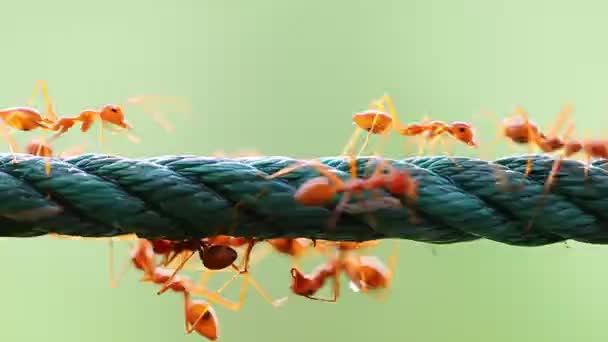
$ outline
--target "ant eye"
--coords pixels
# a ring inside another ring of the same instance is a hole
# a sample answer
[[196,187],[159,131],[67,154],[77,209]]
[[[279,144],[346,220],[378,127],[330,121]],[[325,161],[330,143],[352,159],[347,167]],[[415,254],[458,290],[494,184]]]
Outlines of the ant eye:
[[115,113],[118,112],[117,108],[116,107],[112,107],[111,110],[111,111]]
[[459,127],[459,132],[464,133],[466,131],[465,127]]

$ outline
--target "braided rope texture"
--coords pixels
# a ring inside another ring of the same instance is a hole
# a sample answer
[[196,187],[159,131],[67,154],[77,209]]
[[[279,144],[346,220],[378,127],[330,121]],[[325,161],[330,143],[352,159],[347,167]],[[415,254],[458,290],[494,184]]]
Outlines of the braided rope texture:
[[[303,206],[294,200],[294,194],[300,185],[319,174],[313,167],[305,167],[270,181],[267,176],[298,161],[287,157],[216,158],[193,156],[168,156],[140,159],[94,154],[51,160],[52,171],[50,176],[45,173],[45,158],[18,154],[16,163],[12,154],[0,154],[0,237],[31,237],[50,233],[88,237],[105,237],[134,233],[143,238],[191,239],[221,234],[258,238],[301,237],[331,240],[358,241],[387,238],[397,238],[440,244],[471,241],[482,238],[517,246],[539,246],[570,240],[599,244],[608,243],[608,172],[604,170],[608,161],[596,161],[585,171],[585,165],[577,161],[564,161],[550,192],[545,194],[544,185],[555,160],[545,155],[507,157],[491,162],[468,158],[420,157],[389,161],[395,168],[407,170],[418,184],[418,198],[409,206],[377,208],[371,213],[343,212],[335,228],[327,227],[338,198],[324,207]],[[319,159],[342,179],[350,180],[349,161],[339,156]],[[358,174],[364,178],[379,160],[370,157],[357,159]],[[524,174],[529,157],[532,161],[532,171],[528,176]],[[533,218],[533,229],[525,229]],[[386,192],[380,196],[393,196]]]

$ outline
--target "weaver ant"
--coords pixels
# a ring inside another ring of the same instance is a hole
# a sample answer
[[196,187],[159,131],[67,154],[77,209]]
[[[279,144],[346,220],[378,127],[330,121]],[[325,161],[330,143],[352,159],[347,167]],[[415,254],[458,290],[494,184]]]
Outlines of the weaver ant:
[[218,331],[219,323],[215,311],[208,302],[200,300],[191,300],[191,293],[201,293],[213,299],[222,299],[198,288],[194,284],[190,278],[182,276],[178,276],[169,281],[171,270],[156,267],[155,262],[153,245],[149,240],[141,239],[138,244],[131,252],[131,260],[134,266],[144,272],[144,277],[141,281],[150,281],[156,284],[165,284],[169,282],[168,288],[175,292],[184,293],[184,313],[185,331],[189,334],[195,331],[199,334],[211,340],[216,340],[218,337]]
[[[356,256],[348,255],[347,252],[358,248],[358,243],[346,244],[342,246],[346,249],[339,249],[337,255],[319,266],[311,274],[304,274],[294,267],[290,270],[292,281],[290,287],[293,293],[314,300],[330,302],[335,302],[339,296],[340,290],[340,285],[339,281],[340,273],[344,272],[349,279],[352,289],[358,292],[366,292],[370,290],[386,289],[390,287],[396,263],[397,251],[399,242],[397,242],[388,267],[381,262],[378,258],[369,256]],[[331,278],[332,280],[332,297],[328,299],[315,296],[316,292],[324,286],[326,281]]]
[[[171,242],[167,240],[153,240],[152,245],[153,250],[157,255],[161,255],[165,258],[164,265],[168,265],[179,255],[187,252],[187,256],[183,259],[170,276],[166,279],[165,283],[158,292],[159,295],[168,290],[172,280],[194,254],[198,253],[202,263],[207,270],[216,271],[225,269],[231,267],[236,273],[215,293],[219,294],[225,290],[238,276],[244,276],[243,280],[238,304],[231,306],[234,310],[239,310],[243,304],[246,296],[247,285],[251,284],[262,297],[272,305],[276,307],[282,303],[282,299],[274,300],[257,282],[250,274],[248,269],[252,250],[254,246],[258,241],[251,239],[235,238],[221,235],[205,239]],[[239,247],[243,245],[243,241],[247,244],[243,260],[244,267],[240,267],[234,264],[238,256],[233,247]]]
[[[425,121],[420,123],[402,124],[398,118],[397,112],[391,97],[385,94],[380,100],[372,102],[375,109],[371,109],[363,112],[356,113],[351,117],[354,123],[357,127],[346,147],[345,151],[350,153],[354,142],[362,130],[367,131],[366,137],[358,155],[362,153],[368,143],[369,138],[371,134],[378,134],[383,136],[383,142],[391,129],[395,130],[399,135],[406,136],[424,136],[426,140],[430,140],[432,144],[439,140],[444,145],[444,140],[440,140],[442,135],[446,133],[469,146],[474,147],[478,146],[474,136],[474,131],[472,127],[469,123],[457,121],[449,123],[438,121]],[[385,102],[388,107],[388,114],[385,110]]]
[[[505,118],[502,122],[497,124],[499,132],[497,139],[502,136],[508,139],[510,143],[527,145],[529,154],[532,154],[534,146],[539,148],[546,153],[554,152],[564,147],[564,142],[559,138],[556,135],[566,121],[573,109],[573,105],[567,105],[562,107],[553,125],[546,134],[541,131],[536,123],[530,120],[526,110],[520,106],[516,106],[514,112],[515,116]],[[529,175],[532,168],[532,159],[528,159],[525,174]],[[486,111],[486,114],[490,115],[492,114]]]
[[[318,170],[323,175],[307,181],[300,186],[294,195],[295,200],[302,205],[311,206],[323,206],[332,200],[336,194],[343,194],[329,221],[329,228],[335,228],[340,215],[346,208],[352,196],[358,196],[367,191],[385,189],[392,194],[405,196],[409,199],[415,199],[417,195],[417,183],[409,175],[407,171],[397,169],[389,164],[385,164],[384,160],[378,164],[370,178],[358,178],[356,160],[350,157],[350,169],[351,177],[349,181],[344,181],[331,172],[328,167],[316,161],[310,161],[306,163],[300,163],[283,169],[268,177],[270,179],[282,176],[303,167],[310,166]],[[383,172],[385,165],[389,170],[388,174]]]

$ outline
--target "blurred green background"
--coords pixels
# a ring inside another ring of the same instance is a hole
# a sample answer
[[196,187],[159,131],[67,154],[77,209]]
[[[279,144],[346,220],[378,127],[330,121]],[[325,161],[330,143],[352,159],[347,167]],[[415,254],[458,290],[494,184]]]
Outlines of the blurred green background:
[[[577,133],[601,136],[608,108],[608,47],[605,43],[608,5],[602,1],[429,1],[318,1],[225,0],[131,1],[8,1],[2,7],[1,106],[23,105],[37,79],[47,80],[59,114],[72,114],[83,108],[123,102],[130,96],[145,94],[177,95],[193,100],[193,115],[169,115],[177,130],[170,135],[135,108],[128,115],[143,143],[135,145],[120,135],[109,138],[108,150],[134,157],[189,153],[208,155],[220,150],[230,153],[253,149],[263,154],[309,157],[339,153],[351,131],[350,115],[387,91],[393,96],[404,120],[416,120],[427,114],[442,120],[471,120],[483,107],[505,116],[514,104],[523,104],[537,121],[546,127],[564,102],[576,103]],[[390,298],[385,304],[347,290],[336,306],[292,297],[284,308],[276,311],[253,293],[242,312],[234,313],[219,308],[222,341],[430,341],[605,341],[608,336],[606,317],[608,272],[600,259],[607,256],[607,248],[577,244],[537,248],[516,248],[485,242],[438,247],[436,257],[425,244],[403,243],[399,267]],[[154,286],[137,284],[138,275],[131,271],[117,290],[108,287],[107,244],[97,241],[72,241],[39,238],[0,241],[3,277],[0,287],[0,341],[196,341],[202,337],[183,334],[182,300],[175,295],[156,296]],[[288,294],[289,260],[273,256],[255,266],[254,275],[277,297]],[[85,137],[75,131],[57,144],[59,150],[83,143],[89,151],[101,151],[95,130]],[[474,120],[482,143],[491,143],[496,129],[490,119]],[[490,158],[513,152],[502,143],[488,146]],[[403,156],[403,142],[393,138],[389,151],[391,156]],[[463,147],[457,154],[478,154]],[[385,256],[388,248],[380,248],[377,253]],[[31,136],[20,135],[23,143]]]

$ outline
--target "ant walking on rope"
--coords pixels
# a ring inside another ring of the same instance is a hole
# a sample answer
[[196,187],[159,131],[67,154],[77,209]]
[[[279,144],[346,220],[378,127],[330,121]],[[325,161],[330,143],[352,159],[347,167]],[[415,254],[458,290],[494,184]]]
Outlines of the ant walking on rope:
[[[470,123],[457,121],[449,123],[435,120],[431,121],[426,120],[420,123],[403,124],[398,118],[397,112],[391,97],[385,94],[380,100],[373,102],[371,107],[375,108],[354,114],[352,117],[353,122],[357,127],[350,138],[346,148],[343,154],[351,154],[354,143],[362,131],[367,131],[366,137],[360,150],[357,155],[361,155],[368,143],[371,134],[377,134],[382,136],[382,146],[390,130],[396,131],[399,135],[411,137],[416,136],[424,136],[423,142],[428,140],[433,144],[439,141],[446,148],[445,141],[441,139],[444,134],[448,134],[465,144],[472,147],[476,147],[477,143],[474,137],[474,131]],[[388,107],[388,114],[385,110],[385,103]],[[421,144],[420,149],[422,150],[425,144]]]

